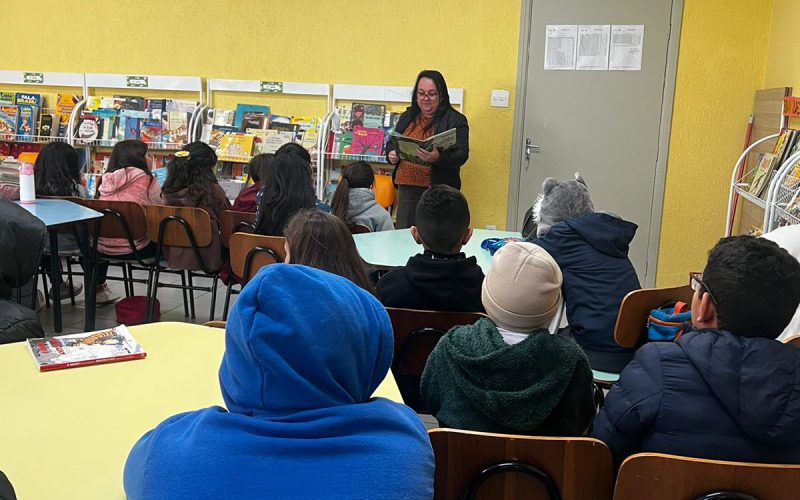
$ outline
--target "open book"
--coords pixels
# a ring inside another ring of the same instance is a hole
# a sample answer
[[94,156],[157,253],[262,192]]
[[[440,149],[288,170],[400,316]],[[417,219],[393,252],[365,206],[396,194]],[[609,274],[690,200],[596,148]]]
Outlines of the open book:
[[398,142],[397,153],[400,159],[423,165],[429,164],[420,159],[416,154],[417,147],[418,148],[430,151],[435,147],[444,150],[454,147],[456,143],[456,129],[452,128],[423,140],[414,139],[398,133],[392,133],[392,135]]
[[41,338],[27,339],[29,349],[40,371],[47,371],[86,365],[106,363],[143,358],[147,355],[142,347],[138,344],[124,325],[100,331]]

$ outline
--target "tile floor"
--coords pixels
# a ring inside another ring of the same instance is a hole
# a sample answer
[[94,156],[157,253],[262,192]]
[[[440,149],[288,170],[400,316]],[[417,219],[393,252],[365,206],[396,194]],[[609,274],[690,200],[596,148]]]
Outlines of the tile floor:
[[[191,319],[185,315],[181,290],[177,289],[159,288],[158,297],[161,307],[161,321],[175,321],[202,324],[209,320],[209,312],[211,300],[211,292],[194,292],[196,319]],[[71,305],[69,299],[62,300],[62,334],[83,332],[85,321],[85,306],[83,290],[76,298],[76,306]],[[115,308],[113,304],[97,305],[95,330],[117,325]],[[54,326],[52,309],[44,308],[39,311],[38,316],[45,332],[49,334],[54,334]],[[214,319],[222,319],[226,286],[220,282],[218,287]],[[108,284],[113,293],[125,298],[123,282],[109,279]],[[161,274],[161,281],[168,283],[180,283],[180,276],[172,274]],[[135,295],[145,295],[145,284],[135,284]],[[109,270],[109,276],[121,276],[121,268],[111,266]],[[194,285],[207,286],[210,280],[195,278]],[[136,277],[146,278],[146,272],[137,272]],[[231,305],[235,302],[237,295],[232,295]],[[78,276],[74,282],[82,282],[82,277]],[[39,289],[43,288],[39,280]]]

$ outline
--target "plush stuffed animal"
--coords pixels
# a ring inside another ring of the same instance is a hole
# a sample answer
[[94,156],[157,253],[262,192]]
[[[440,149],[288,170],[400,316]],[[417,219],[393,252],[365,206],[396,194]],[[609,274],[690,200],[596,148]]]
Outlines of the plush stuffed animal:
[[533,206],[533,220],[536,224],[536,237],[542,237],[549,231],[552,226],[571,218],[594,212],[594,208],[590,196],[588,188],[579,173],[575,172],[575,180],[560,182],[556,178],[549,177],[544,180],[542,190]]

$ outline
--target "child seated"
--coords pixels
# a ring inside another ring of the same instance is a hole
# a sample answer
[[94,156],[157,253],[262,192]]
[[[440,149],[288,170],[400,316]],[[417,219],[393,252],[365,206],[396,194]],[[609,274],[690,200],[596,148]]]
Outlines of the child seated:
[[614,331],[618,310],[622,300],[629,292],[640,288],[638,277],[628,257],[629,246],[638,226],[611,214],[595,212],[587,187],[580,175],[576,173],[576,180],[560,182],[550,177],[544,180],[542,193],[534,206],[534,217],[537,223],[537,238],[530,240],[545,249],[557,262],[564,276],[563,292],[571,335],[585,352],[593,369],[608,372],[619,373],[633,357],[634,350],[621,347],[614,341]]
[[257,193],[261,190],[262,186],[261,180],[264,172],[268,169],[274,158],[274,154],[260,154],[253,157],[248,164],[248,174],[254,184],[241,190],[232,205],[231,210],[241,212],[248,212],[255,213],[257,209]]
[[216,406],[172,416],[142,437],[132,448],[124,468],[124,491],[129,500],[164,498],[254,499],[259,498],[389,498],[428,499],[433,497],[433,452],[422,421],[406,406],[372,395],[390,370],[393,346],[392,326],[384,308],[373,296],[343,277],[305,266],[280,264],[266,266],[246,285],[234,306],[225,333],[225,350],[219,370],[219,385],[227,409]]
[[514,434],[575,436],[584,433],[594,414],[592,391],[592,374],[587,358],[571,339],[549,333],[547,325],[560,310],[562,275],[555,261],[543,249],[530,243],[511,242],[497,251],[482,286],[482,300],[489,318],[480,320],[473,325],[453,327],[438,343],[428,359],[421,381],[421,396],[426,406],[443,426],[478,431]]
[[410,258],[405,266],[391,271],[380,279],[376,287],[377,296],[385,306],[390,307],[445,311],[484,312],[480,297],[480,289],[484,275],[474,256],[467,258],[460,248],[469,241],[473,231],[469,228],[470,214],[466,199],[458,190],[445,185],[434,185],[424,192],[416,208],[416,225],[409,228],[415,241],[423,246],[424,252]]
[[[212,223],[212,240],[210,245],[199,250],[206,268],[210,270],[219,270],[223,263],[219,233],[219,214],[231,206],[222,187],[218,183],[213,170],[217,162],[217,155],[207,144],[198,141],[185,145],[169,163],[167,177],[162,189],[163,196],[167,205],[200,208],[208,212]],[[167,261],[170,268],[175,269],[202,270],[193,248],[171,247],[167,254]]]
[[350,231],[342,220],[332,214],[323,212],[315,208],[300,210],[290,220],[285,231],[285,239],[286,263],[299,264],[321,269],[344,277],[371,293],[374,293],[372,284],[365,271],[363,262],[359,255]]
[[375,182],[375,176],[370,164],[361,161],[349,165],[343,168],[340,179],[334,192],[331,205],[334,214],[349,225],[359,225],[367,227],[371,232],[393,230],[394,226],[389,212],[376,203],[375,194],[372,189]]
[[304,158],[297,154],[286,152],[277,152],[273,162],[265,170],[261,172],[264,185],[257,198],[257,211],[254,226],[257,234],[272,236],[283,236],[285,227],[291,217],[299,210],[315,207],[316,196],[312,187],[312,181],[309,167]]

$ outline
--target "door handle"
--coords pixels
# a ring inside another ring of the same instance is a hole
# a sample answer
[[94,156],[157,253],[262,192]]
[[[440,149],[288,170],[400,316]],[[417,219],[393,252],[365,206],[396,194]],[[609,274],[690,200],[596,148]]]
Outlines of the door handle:
[[526,138],[525,143],[525,156],[526,160],[530,160],[531,153],[538,153],[540,150],[540,146],[533,144],[533,140],[530,138]]

